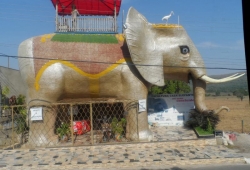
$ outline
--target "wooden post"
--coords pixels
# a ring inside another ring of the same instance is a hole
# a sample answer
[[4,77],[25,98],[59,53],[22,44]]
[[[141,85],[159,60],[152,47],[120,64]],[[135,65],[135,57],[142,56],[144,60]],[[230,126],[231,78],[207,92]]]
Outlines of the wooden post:
[[1,101],[2,97],[2,92],[1,81],[0,83],[0,118],[2,115],[2,99]]
[[116,0],[115,0],[114,13],[114,32],[117,32],[117,28],[116,23],[117,25],[116,21],[117,23],[116,18]]
[[93,118],[92,107],[92,103],[90,103],[90,113],[91,127],[91,144],[93,145],[94,144],[93,135]]
[[178,18],[178,31],[179,29],[179,25],[180,27],[179,22],[179,15]]
[[56,2],[56,22],[55,20],[56,24],[56,31],[58,31],[58,4]]
[[244,120],[242,120],[242,133],[244,133]]
[[14,119],[13,106],[11,106],[12,122],[12,144],[14,150]]
[[124,11],[123,9],[122,20],[122,28],[121,26],[122,30],[122,33],[124,33],[124,26],[123,28],[124,22]]
[[136,121],[137,125],[137,132],[138,142],[140,138],[139,137],[139,129],[138,120],[138,116],[139,112],[138,114],[139,108],[139,104],[137,100],[136,114],[137,123]]
[[74,144],[74,134],[73,121],[73,108],[72,110],[73,105],[71,103],[70,105],[70,109],[71,123],[71,133],[72,147]]

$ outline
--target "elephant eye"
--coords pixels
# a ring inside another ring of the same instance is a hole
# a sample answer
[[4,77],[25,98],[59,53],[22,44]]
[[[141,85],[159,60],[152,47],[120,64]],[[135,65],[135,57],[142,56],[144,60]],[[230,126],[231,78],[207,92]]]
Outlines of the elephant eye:
[[180,46],[180,49],[182,54],[186,54],[190,52],[189,47],[187,46]]

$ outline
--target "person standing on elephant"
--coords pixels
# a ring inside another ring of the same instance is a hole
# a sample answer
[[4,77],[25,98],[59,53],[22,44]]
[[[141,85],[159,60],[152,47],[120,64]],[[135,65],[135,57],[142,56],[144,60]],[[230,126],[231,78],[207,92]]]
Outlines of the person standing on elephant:
[[80,15],[78,11],[75,7],[75,5],[73,5],[71,14],[72,18],[72,27],[73,31],[76,31],[77,29],[77,16]]

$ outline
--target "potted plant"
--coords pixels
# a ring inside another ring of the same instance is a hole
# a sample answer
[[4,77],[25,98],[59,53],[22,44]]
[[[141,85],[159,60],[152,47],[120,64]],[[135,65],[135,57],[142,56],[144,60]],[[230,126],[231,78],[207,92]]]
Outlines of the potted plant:
[[59,140],[66,141],[64,142],[68,141],[69,137],[71,133],[70,126],[69,124],[65,123],[62,122],[60,126],[56,129],[56,133],[58,134],[59,138]]
[[219,120],[219,115],[214,113],[214,111],[210,110],[205,111],[201,113],[195,110],[191,110],[190,113],[190,117],[188,121],[186,122],[186,126],[193,128],[198,137],[206,137],[204,138],[210,137],[214,137],[214,132],[215,128],[218,123],[220,119]]
[[121,119],[119,122],[118,120],[115,116],[112,120],[111,125],[112,132],[115,134],[115,138],[117,141],[121,141],[124,131],[126,124],[126,120],[125,118],[121,118]]

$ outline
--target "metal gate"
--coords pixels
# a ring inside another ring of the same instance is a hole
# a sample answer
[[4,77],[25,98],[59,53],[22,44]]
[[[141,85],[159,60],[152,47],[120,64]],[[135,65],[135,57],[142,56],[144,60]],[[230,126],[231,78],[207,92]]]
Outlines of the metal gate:
[[109,144],[113,144],[131,142],[135,142],[139,140],[138,127],[138,101],[125,100],[117,101],[118,100],[110,102],[102,101],[75,103],[61,103],[51,104],[44,106],[33,106],[30,108],[27,106],[10,106],[2,108],[3,112],[0,118],[0,148],[28,148],[56,146],[73,146],[88,145]]

